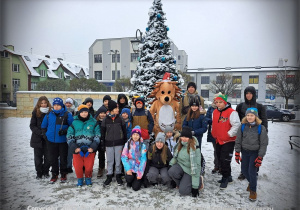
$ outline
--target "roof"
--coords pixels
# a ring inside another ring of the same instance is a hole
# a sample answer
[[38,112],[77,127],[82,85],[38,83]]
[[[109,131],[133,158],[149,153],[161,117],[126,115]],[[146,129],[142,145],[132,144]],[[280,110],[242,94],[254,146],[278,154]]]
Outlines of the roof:
[[[269,72],[280,71],[285,70],[285,67],[275,66],[269,66],[265,67],[257,66],[255,67],[233,67],[215,68],[205,68],[191,69],[187,69],[187,72],[185,73],[220,73],[224,72],[228,73],[239,72],[264,72],[271,71]],[[286,70],[290,71],[293,70],[300,70],[300,68],[298,67],[290,66],[286,66]]]
[[69,62],[61,60],[58,61],[65,67],[63,68],[65,68],[70,71],[70,72],[76,76],[78,76],[78,75],[82,69],[82,71],[83,71],[86,77],[89,76],[89,71],[88,67],[82,66],[83,65],[76,64]]

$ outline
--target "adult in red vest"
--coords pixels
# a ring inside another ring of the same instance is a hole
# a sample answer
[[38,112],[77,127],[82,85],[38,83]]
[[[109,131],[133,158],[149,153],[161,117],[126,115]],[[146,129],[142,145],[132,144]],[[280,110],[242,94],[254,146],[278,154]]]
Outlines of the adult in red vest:
[[227,96],[221,94],[215,98],[215,104],[218,108],[214,110],[212,118],[212,135],[216,141],[216,151],[217,155],[221,168],[222,179],[218,181],[221,185],[220,184],[220,189],[224,189],[228,186],[228,182],[232,182],[231,169],[231,159],[232,159],[235,142],[237,132],[240,125],[240,122],[238,114],[235,110],[231,108],[231,104],[227,100]]

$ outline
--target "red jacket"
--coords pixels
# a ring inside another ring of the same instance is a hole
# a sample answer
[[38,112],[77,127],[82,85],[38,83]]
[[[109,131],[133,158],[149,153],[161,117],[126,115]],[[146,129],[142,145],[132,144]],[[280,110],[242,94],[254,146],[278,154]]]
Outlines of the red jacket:
[[233,111],[236,111],[230,107],[226,107],[226,108],[220,111],[217,109],[216,108],[213,112],[212,129],[212,131],[211,132],[213,137],[216,139],[216,143],[222,145],[226,143],[235,141],[236,137],[236,136],[231,137],[228,135],[228,131],[230,130],[232,126],[230,123],[230,116]]

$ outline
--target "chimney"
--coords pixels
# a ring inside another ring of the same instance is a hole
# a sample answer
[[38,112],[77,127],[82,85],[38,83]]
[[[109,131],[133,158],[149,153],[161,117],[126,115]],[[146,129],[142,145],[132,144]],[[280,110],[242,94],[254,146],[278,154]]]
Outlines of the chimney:
[[57,58],[57,60],[62,61],[64,60],[61,58]]
[[45,57],[50,59],[50,56],[49,55],[45,55]]
[[4,45],[4,47],[5,47],[13,51],[14,51],[14,46],[12,45]]

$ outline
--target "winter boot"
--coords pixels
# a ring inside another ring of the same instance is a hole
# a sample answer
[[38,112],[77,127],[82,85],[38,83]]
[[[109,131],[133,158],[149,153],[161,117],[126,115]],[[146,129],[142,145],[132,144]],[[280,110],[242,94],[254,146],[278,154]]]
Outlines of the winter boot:
[[85,178],[85,181],[86,185],[91,187],[92,185],[92,183],[91,178]]
[[62,174],[61,175],[61,181],[59,182],[64,183],[67,181],[67,175],[68,174],[64,173]]
[[48,179],[50,176],[49,177],[49,172],[44,172],[43,174],[44,178]]
[[37,172],[36,180],[37,179],[39,179],[37,180],[42,179],[42,172]]
[[51,181],[50,179],[49,184],[54,184],[54,182],[56,182],[58,178],[58,175],[54,174],[52,174]]
[[251,190],[250,191],[249,200],[252,201],[256,201],[257,197],[257,193]]
[[250,191],[250,184],[248,184],[248,186],[246,190],[247,191],[251,192]]
[[107,177],[103,184],[104,186],[108,186],[112,181],[112,177],[114,176],[111,175],[107,175]]
[[240,180],[244,180],[246,177],[241,173],[238,178]]
[[102,177],[105,169],[104,168],[100,168],[98,169],[97,178],[98,178]]
[[128,183],[127,181],[127,187],[130,188],[132,187],[132,183]]
[[72,168],[67,168],[67,173],[73,173],[73,172]]
[[83,183],[83,178],[78,178],[77,188],[78,187],[82,187]]
[[118,186],[119,186],[123,185],[123,181],[121,177],[121,174],[116,174],[116,180],[118,184]]
[[[229,176],[228,179],[228,183],[232,183],[233,181],[232,176]],[[222,183],[222,179],[217,181],[219,182],[217,183]]]
[[227,188],[229,177],[228,178],[222,177],[221,184],[220,185],[220,189],[223,190]]

